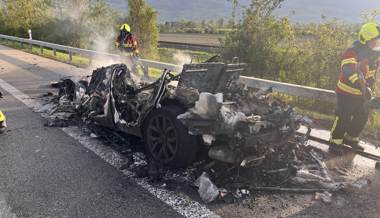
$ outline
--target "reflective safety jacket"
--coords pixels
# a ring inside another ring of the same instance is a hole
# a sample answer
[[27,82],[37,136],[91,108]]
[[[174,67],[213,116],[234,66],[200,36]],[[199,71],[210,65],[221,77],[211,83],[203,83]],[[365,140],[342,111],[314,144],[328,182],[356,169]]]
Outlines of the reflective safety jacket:
[[126,49],[130,49],[132,53],[133,52],[137,52],[138,54],[138,43],[136,38],[130,33],[124,32],[125,31],[120,31],[120,33],[116,40],[116,41],[120,46],[122,48]]
[[360,78],[365,80],[368,87],[372,89],[376,81],[376,75],[379,68],[380,70],[380,53],[371,50],[365,45],[363,45],[359,42],[355,42],[353,46],[345,51],[342,57],[341,67],[341,71],[338,82],[336,88],[336,93],[338,93],[346,95],[359,96],[363,95],[358,80]]

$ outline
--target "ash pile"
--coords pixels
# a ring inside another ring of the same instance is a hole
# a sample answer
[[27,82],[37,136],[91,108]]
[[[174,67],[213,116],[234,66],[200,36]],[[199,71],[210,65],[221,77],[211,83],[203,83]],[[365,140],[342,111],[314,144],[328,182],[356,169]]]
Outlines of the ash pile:
[[157,168],[155,178],[164,182],[174,169],[166,166],[185,169],[182,173],[188,175],[185,183],[196,186],[201,197],[206,203],[229,196],[239,198],[254,191],[280,191],[313,192],[336,191],[346,187],[348,183],[344,181],[337,182],[332,179],[324,162],[324,153],[308,145],[307,136],[296,134],[301,125],[311,126],[311,121],[303,116],[294,112],[293,108],[276,98],[271,89],[259,90],[248,88],[238,82],[240,74],[244,71],[245,64],[228,64],[215,62],[184,65],[182,72],[176,75],[165,69],[160,78],[152,82],[142,81],[123,64],[105,67],[94,70],[92,75],[77,80],[66,78],[54,85],[59,91],[57,96],[47,104],[45,112],[51,117],[50,126],[72,125],[79,122],[86,124],[96,124],[114,132],[132,135],[142,138],[148,165],[145,169]]

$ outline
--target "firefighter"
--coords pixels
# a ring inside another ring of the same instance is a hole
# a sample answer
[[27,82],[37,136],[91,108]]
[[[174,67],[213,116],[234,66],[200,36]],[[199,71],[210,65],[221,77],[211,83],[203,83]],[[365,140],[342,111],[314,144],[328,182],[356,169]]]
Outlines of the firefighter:
[[138,44],[136,39],[133,35],[131,31],[131,29],[129,25],[125,23],[120,28],[120,32],[116,40],[116,46],[123,52],[131,53],[134,56],[138,56],[139,53],[138,48]]
[[337,145],[346,144],[356,149],[363,150],[359,143],[359,137],[367,122],[369,115],[369,111],[366,104],[372,95],[374,89],[376,78],[376,73],[380,66],[378,46],[380,46],[380,28],[378,24],[371,22],[363,25],[359,33],[359,40],[354,43],[353,46],[345,51],[342,56],[340,76],[336,88],[337,99],[336,118],[332,128],[330,142]]
[[[6,128],[6,118],[2,111],[0,109],[0,134],[4,132]],[[0,98],[4,97],[3,96],[1,92],[0,93]]]

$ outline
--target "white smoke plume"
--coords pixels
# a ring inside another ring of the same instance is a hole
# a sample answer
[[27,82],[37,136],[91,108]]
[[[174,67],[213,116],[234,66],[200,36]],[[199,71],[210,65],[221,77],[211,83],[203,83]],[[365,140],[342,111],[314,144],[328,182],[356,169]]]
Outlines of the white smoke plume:
[[173,55],[173,59],[176,65],[184,66],[182,65],[187,64],[191,63],[192,59],[193,58],[189,55],[184,53],[185,52],[180,51],[176,51]]
[[[69,21],[74,25],[72,27],[68,26],[66,28],[75,28],[79,33],[83,33],[86,41],[90,41],[89,48],[95,50],[102,52],[109,52],[113,48],[115,39],[117,35],[116,31],[114,27],[115,24],[114,19],[117,14],[104,0],[103,4],[89,0],[65,0],[57,2],[58,8],[57,10],[59,19]],[[94,4],[99,4],[96,8]],[[65,29],[60,30],[64,33]],[[69,30],[73,32],[73,29]]]

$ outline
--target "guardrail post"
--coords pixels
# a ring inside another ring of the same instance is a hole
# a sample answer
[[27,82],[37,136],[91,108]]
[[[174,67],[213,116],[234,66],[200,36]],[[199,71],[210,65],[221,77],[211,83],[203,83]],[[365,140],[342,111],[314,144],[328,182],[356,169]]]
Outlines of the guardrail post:
[[20,42],[20,45],[22,49],[23,47],[23,42]]
[[71,51],[69,51],[69,60],[72,61],[73,59],[73,55]]
[[150,78],[149,71],[149,67],[145,65],[146,66],[142,65],[144,67],[142,67],[145,79],[146,78]]
[[33,45],[34,44],[30,43],[30,51],[33,52]]
[[43,46],[40,46],[40,54],[43,54]]
[[53,49],[53,55],[56,56],[57,54],[56,53],[56,49]]
[[89,66],[92,66],[93,58],[91,54],[88,56],[89,62]]

